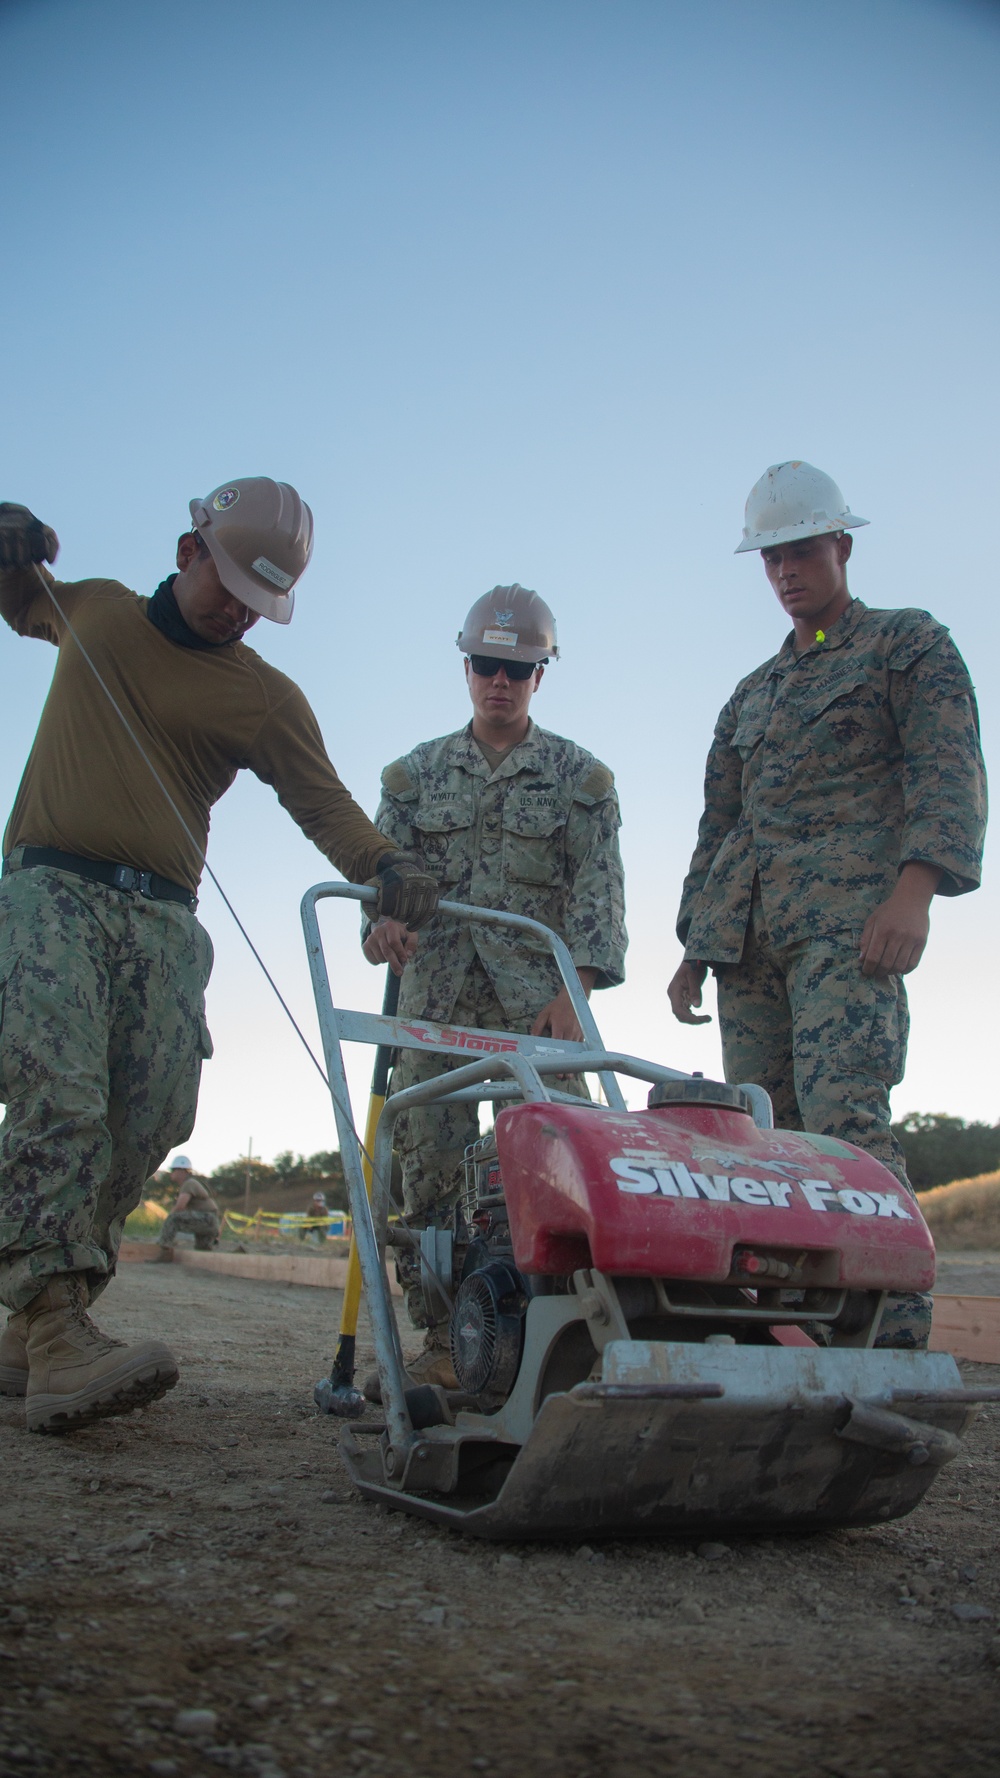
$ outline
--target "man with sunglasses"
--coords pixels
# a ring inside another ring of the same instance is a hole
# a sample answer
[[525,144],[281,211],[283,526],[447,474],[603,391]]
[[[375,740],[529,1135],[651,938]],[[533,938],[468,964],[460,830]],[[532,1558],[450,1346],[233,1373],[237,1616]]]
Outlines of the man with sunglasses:
[[[611,771],[574,742],[536,727],[528,711],[549,658],[558,658],[554,617],[538,594],[516,585],[497,587],[474,604],[458,637],[473,712],[470,722],[453,734],[423,744],[385,768],[376,825],[396,846],[418,848],[443,897],[523,915],[550,925],[566,941],[586,993],[623,981],[625,946],[623,875],[617,839],[620,815]],[[364,953],[373,964],[387,963],[402,978],[399,1015],[483,1029],[502,1029],[579,1041],[583,1035],[553,959],[494,929],[438,918],[416,935],[395,919],[381,919],[364,936]],[[446,1225],[462,1184],[465,1147],[480,1135],[476,1106],[414,1110],[397,1120],[395,1144],[403,1165],[404,1210],[411,1226]],[[426,1329],[424,1353],[409,1369],[415,1381],[456,1387],[447,1344],[447,1323],[428,1322],[417,1263],[406,1249],[399,1269],[413,1323]],[[404,1050],[392,1077],[395,1091],[442,1072],[446,1061]],[[373,1394],[378,1380],[365,1378],[365,1393]]]

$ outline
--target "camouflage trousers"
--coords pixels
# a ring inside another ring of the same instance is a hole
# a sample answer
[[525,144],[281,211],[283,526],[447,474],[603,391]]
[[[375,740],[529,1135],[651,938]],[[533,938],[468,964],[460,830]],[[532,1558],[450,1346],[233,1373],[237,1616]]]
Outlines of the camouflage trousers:
[[210,1249],[217,1245],[220,1231],[220,1223],[215,1213],[209,1210],[186,1209],[172,1212],[164,1222],[159,1238],[159,1244],[163,1249],[172,1247],[176,1234],[183,1232],[194,1233],[196,1248],[200,1250]]
[[8,859],[0,888],[0,1097],[7,1106],[0,1132],[0,1300],[15,1311],[28,1303],[54,1274],[84,1272],[94,1297],[113,1275],[125,1217],[138,1204],[146,1180],[193,1129],[203,1059],[212,1053],[204,1013],[204,994],[213,959],[211,941],[192,913],[179,904],[142,899],[50,868],[18,869],[19,852]]
[[[856,936],[851,931],[779,947],[771,946],[756,888],[741,963],[716,966],[720,1030],[727,1081],[756,1082],[770,1093],[777,1127],[833,1136],[858,1146],[888,1169],[912,1195],[902,1150],[891,1129],[889,1090],[902,1079],[910,1021],[902,978],[871,978],[861,974]],[[930,1325],[930,1300],[919,1293],[889,1297],[877,1344],[916,1348],[926,1346]]]
[[[481,1136],[477,1104],[462,1103],[449,1106],[415,1108],[401,1115],[395,1125],[393,1145],[402,1166],[403,1209],[407,1221],[414,1227],[448,1223],[463,1187],[465,1150]],[[465,977],[448,1023],[485,1030],[530,1031],[531,1019],[513,1025],[478,957]],[[391,1076],[390,1095],[414,1084],[433,1079],[473,1059],[468,1055],[454,1059],[403,1049]],[[423,1298],[420,1260],[405,1250],[397,1258],[397,1272],[405,1293],[410,1319],[417,1328],[429,1325]],[[560,1089],[590,1097],[584,1082],[568,1078],[559,1082]]]

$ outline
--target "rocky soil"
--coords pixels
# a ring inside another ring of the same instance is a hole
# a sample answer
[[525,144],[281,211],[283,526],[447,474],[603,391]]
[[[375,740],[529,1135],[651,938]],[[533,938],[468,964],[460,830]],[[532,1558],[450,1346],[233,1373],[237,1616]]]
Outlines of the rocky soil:
[[[984,1411],[962,1456],[909,1519],[887,1529],[703,1545],[636,1543],[587,1548],[485,1546],[369,1506],[353,1496],[335,1450],[336,1425],[313,1414],[310,1391],[334,1347],[338,1293],[215,1277],[181,1268],[126,1266],[101,1302],[99,1318],[111,1333],[163,1335],[183,1361],[180,1387],[145,1412],[61,1439],[26,1435],[19,1403],[0,1400],[0,1772],[175,1777],[233,1771],[253,1778],[450,1777],[642,1778],[646,1774],[880,1778],[920,1772],[994,1778],[1000,1756],[1000,1556],[996,1547],[1000,1405]],[[1000,1367],[965,1365],[968,1380],[1000,1383]]]

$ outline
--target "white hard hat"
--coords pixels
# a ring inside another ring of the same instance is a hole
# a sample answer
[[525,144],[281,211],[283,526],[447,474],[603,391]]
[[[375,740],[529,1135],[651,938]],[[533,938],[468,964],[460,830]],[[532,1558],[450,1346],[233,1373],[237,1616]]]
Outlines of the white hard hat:
[[313,520],[311,511],[292,486],[264,477],[252,477],[224,483],[205,498],[188,503],[193,523],[208,549],[225,588],[251,610],[283,625],[291,620],[294,603],[294,586],[309,563],[313,545]]
[[187,1156],[183,1154],[178,1154],[171,1163],[170,1171],[181,1170],[193,1171],[191,1159]]
[[758,550],[808,537],[834,533],[868,524],[867,520],[851,513],[838,486],[829,476],[804,461],[797,460],[771,466],[754,485],[746,501],[743,537],[735,553]]

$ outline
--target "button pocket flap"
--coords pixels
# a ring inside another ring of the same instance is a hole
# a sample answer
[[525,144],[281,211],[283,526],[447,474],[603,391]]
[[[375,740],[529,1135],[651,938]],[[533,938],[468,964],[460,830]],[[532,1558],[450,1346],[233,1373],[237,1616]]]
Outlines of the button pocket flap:
[[426,796],[411,818],[412,825],[421,832],[447,834],[472,826],[473,816],[471,797],[444,793],[439,801]]
[[524,837],[547,837],[566,824],[567,813],[563,799],[554,792],[550,794],[514,793],[505,802],[502,820],[503,829],[508,833]]

